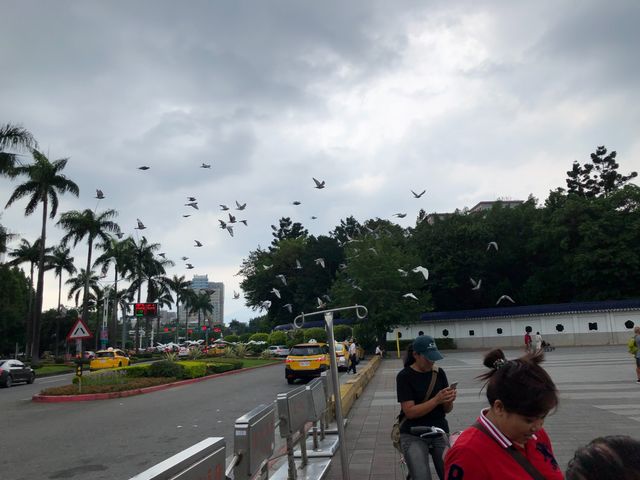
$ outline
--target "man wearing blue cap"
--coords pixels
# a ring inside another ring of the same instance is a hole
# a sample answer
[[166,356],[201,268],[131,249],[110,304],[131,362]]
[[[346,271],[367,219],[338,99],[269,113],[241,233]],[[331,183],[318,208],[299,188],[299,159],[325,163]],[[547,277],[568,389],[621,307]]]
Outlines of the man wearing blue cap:
[[427,335],[420,335],[408,347],[404,367],[398,374],[396,380],[398,401],[401,405],[400,442],[402,452],[413,480],[432,480],[429,465],[429,453],[431,455],[438,477],[444,480],[444,467],[443,456],[447,443],[446,438],[422,439],[410,433],[411,426],[432,426],[439,427],[449,434],[449,427],[445,415],[452,410],[456,395],[456,389],[450,387],[445,372],[434,364],[443,358],[437,348],[434,338]]

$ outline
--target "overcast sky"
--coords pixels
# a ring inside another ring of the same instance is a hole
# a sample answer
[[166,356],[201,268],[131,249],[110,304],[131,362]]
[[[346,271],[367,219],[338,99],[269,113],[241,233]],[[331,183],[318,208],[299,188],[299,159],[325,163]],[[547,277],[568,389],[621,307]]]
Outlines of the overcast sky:
[[[497,198],[526,199],[531,193],[541,201],[564,181],[574,159],[584,163],[598,144],[617,150],[622,173],[640,169],[640,55],[640,2],[630,1],[368,1],[79,1],[1,1],[0,34],[0,123],[20,123],[33,133],[49,159],[70,158],[65,174],[80,186],[80,197],[61,196],[59,210],[116,208],[123,232],[135,235],[136,217],[147,225],[144,235],[177,262],[168,275],[208,274],[210,280],[225,282],[225,321],[246,321],[258,315],[232,296],[241,279],[234,275],[249,252],[272,241],[270,225],[284,215],[302,223],[314,235],[326,234],[350,214],[360,221],[377,217],[394,220],[393,213],[409,213],[399,224],[412,227],[420,207],[429,212],[447,212]],[[25,199],[2,211],[1,224],[32,242],[39,235],[41,211],[24,218]],[[225,216],[218,204],[234,205],[236,200],[248,206],[238,214],[249,226],[237,225],[233,238],[217,224]],[[57,306],[57,282],[46,274],[45,308]],[[17,182],[0,178],[0,207],[4,206]],[[48,224],[48,245],[54,245],[62,235],[54,220]],[[77,267],[85,266],[86,248],[73,249]],[[187,196],[198,197],[199,211],[185,205]],[[314,189],[312,177],[327,181],[325,190]],[[188,271],[179,257],[185,255],[196,268]],[[106,199],[97,202],[95,189],[103,189]],[[417,201],[409,190],[428,192]],[[195,238],[205,246],[194,248]]]

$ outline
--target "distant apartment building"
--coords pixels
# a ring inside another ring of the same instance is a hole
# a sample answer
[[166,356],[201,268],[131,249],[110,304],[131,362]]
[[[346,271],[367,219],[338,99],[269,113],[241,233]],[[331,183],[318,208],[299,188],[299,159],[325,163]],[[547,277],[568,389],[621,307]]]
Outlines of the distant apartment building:
[[[221,282],[210,282],[207,275],[194,275],[191,284],[191,289],[197,292],[208,292],[213,309],[213,313],[201,313],[201,325],[213,325],[222,324],[224,319],[224,284]],[[188,320],[189,325],[197,325],[198,321],[198,312],[190,313],[181,304],[179,321],[183,323]]]
[[[525,201],[519,200],[498,199],[493,201],[482,201],[478,203],[470,209],[466,210],[466,213],[480,213],[491,209],[495,205],[499,204],[504,207],[511,208],[523,204]],[[433,225],[438,220],[443,220],[456,213],[435,213],[436,212],[426,215],[424,219],[428,224]],[[460,214],[460,210],[455,212]]]

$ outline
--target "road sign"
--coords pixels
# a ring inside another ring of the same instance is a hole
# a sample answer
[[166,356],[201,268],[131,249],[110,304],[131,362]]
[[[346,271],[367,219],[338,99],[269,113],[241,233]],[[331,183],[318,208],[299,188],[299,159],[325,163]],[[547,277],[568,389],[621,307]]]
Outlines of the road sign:
[[67,336],[67,340],[78,340],[92,338],[93,336],[89,329],[80,317],[74,325]]

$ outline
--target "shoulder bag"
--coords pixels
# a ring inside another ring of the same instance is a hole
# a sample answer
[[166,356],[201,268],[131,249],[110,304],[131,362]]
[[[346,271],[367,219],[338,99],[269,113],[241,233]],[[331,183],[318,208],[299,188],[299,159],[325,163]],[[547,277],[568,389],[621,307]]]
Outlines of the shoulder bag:
[[[391,439],[394,447],[401,453],[402,453],[400,445],[400,429],[403,424],[407,420],[402,410],[397,417],[392,427],[391,435]],[[433,374],[423,402],[419,403],[423,403],[427,401],[431,395],[435,386],[438,371],[438,367],[434,365],[432,370]]]

